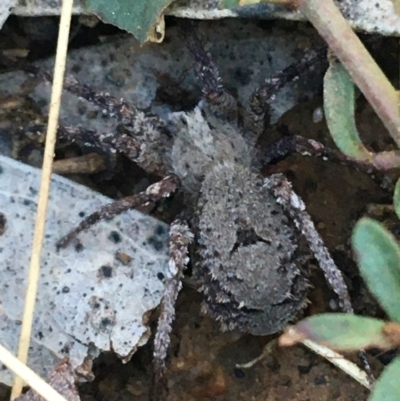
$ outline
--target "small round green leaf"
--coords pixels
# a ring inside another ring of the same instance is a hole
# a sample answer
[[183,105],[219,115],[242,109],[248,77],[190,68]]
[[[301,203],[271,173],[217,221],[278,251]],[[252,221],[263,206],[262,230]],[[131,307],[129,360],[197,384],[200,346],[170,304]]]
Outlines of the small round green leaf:
[[395,358],[385,369],[379,378],[375,385],[369,398],[369,401],[396,401],[400,400],[400,358]]
[[371,154],[363,145],[360,138],[355,124],[354,109],[355,100],[354,97],[354,85],[348,73],[339,61],[332,61],[324,78],[324,111],[328,127],[331,135],[335,143],[341,151],[349,157],[368,162],[371,158]]
[[236,8],[242,6],[246,6],[254,4],[256,4],[264,2],[263,0],[222,0],[222,3],[223,7],[230,9]]
[[400,249],[393,235],[377,222],[368,218],[362,218],[356,225],[353,232],[352,239],[353,250],[355,250],[360,271],[370,290],[375,296],[390,318],[396,322],[400,322]]
[[396,184],[395,188],[394,197],[393,199],[395,211],[398,217],[400,218],[400,179],[399,179]]
[[327,346],[334,349],[347,351],[363,349],[370,347],[386,348],[390,348],[391,344],[384,334],[383,329],[386,323],[383,321],[371,318],[341,313],[331,313],[318,315],[307,318],[301,321],[293,327],[291,329],[295,336],[300,339],[308,339]]

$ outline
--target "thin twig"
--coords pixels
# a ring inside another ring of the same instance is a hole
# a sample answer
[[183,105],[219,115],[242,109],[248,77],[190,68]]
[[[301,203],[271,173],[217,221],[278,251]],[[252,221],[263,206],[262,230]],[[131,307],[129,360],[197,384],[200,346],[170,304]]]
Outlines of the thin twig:
[[349,73],[352,79],[367,99],[388,130],[395,142],[400,148],[400,117],[397,92],[359,39],[343,16],[333,0],[296,0],[297,9],[307,17]]
[[40,377],[28,367],[13,355],[7,349],[0,345],[0,361],[16,374],[40,395],[44,398],[49,401],[68,401],[62,396]]
[[323,357],[337,367],[350,376],[362,385],[368,389],[372,388],[370,379],[367,373],[360,369],[357,365],[343,357],[342,355],[322,345],[316,343],[310,340],[303,340],[301,343],[319,355]]
[[[53,158],[56,140],[56,136],[60,107],[63,82],[66,60],[73,0],[63,0],[61,14],[53,83],[52,90],[48,124],[40,189],[37,214],[31,255],[29,275],[22,322],[20,340],[18,350],[18,357],[21,362],[27,363],[30,341],[34,311],[40,273],[40,259],[44,233],[48,202]],[[12,400],[20,395],[23,387],[23,379],[18,376],[14,379],[11,395]]]

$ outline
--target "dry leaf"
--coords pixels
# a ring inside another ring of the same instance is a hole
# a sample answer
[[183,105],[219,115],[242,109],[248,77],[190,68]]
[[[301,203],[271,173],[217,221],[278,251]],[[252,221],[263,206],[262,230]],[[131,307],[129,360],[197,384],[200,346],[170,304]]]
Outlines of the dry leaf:
[[[83,216],[94,211],[111,200],[78,184],[55,175],[52,180],[47,224],[41,264],[41,274],[28,365],[40,375],[46,377],[49,369],[65,356],[69,354],[73,368],[87,362],[88,351],[91,357],[102,351],[114,350],[122,359],[128,360],[137,347],[147,342],[149,334],[146,318],[151,310],[159,304],[164,287],[163,278],[168,276],[168,226],[150,217],[136,211],[130,211],[110,221],[104,221],[79,235],[79,242],[57,252],[55,243],[78,224]],[[0,342],[16,353],[23,307],[36,208],[36,202],[40,171],[0,155],[1,188],[0,193],[0,211],[3,217],[4,232],[0,239],[0,266],[2,279],[0,285]],[[0,381],[10,385],[12,375],[6,370],[1,370]],[[125,254],[130,256],[123,261],[116,254]]]

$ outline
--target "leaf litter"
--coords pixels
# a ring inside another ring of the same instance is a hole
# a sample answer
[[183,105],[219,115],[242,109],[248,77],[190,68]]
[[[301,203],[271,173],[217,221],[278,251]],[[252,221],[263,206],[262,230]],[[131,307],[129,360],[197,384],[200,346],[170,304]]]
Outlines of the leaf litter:
[[[110,221],[103,221],[81,234],[73,246],[58,250],[55,243],[86,216],[112,200],[60,176],[53,174],[41,265],[41,275],[34,320],[28,366],[42,376],[47,376],[51,368],[67,355],[76,371],[90,377],[90,360],[102,351],[115,351],[123,361],[128,361],[137,348],[147,342],[150,332],[147,325],[149,314],[160,302],[164,286],[164,280],[168,275],[168,226],[158,220],[134,210],[124,213]],[[2,229],[0,240],[1,281],[0,286],[0,342],[14,353],[17,347],[23,308],[36,209],[37,190],[41,171],[0,155],[0,173],[2,184],[0,191],[0,206]],[[10,385],[13,377],[8,370],[1,369],[0,381]]]

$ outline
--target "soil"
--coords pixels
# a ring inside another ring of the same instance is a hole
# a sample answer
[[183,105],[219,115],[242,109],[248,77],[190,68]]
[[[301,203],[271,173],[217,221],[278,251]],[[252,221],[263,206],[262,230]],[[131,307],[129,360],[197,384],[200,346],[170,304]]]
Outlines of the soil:
[[[201,295],[188,286],[184,286],[179,296],[167,367],[167,377],[169,390],[168,401],[178,400],[193,401],[207,399],[219,401],[276,401],[280,400],[301,401],[317,400],[360,401],[368,399],[368,391],[329,363],[301,346],[289,348],[278,348],[273,341],[275,337],[259,337],[221,332],[217,323],[200,313]],[[265,169],[263,173],[282,172],[293,182],[294,189],[306,203],[307,209],[339,266],[344,271],[357,313],[382,315],[379,309],[364,287],[351,256],[348,244],[353,224],[363,213],[367,204],[390,202],[390,191],[381,189],[370,177],[344,166],[313,158],[296,155]],[[125,366],[114,354],[103,354],[96,362],[94,369],[96,380],[79,385],[82,400],[148,400],[152,367],[152,340],[142,347]],[[300,104],[283,116],[277,124],[266,131],[259,143],[261,149],[281,135],[283,125],[293,134],[301,135],[332,145],[325,122],[313,123],[310,117],[315,109],[322,105],[322,97],[316,97],[310,101]],[[392,145],[383,127],[365,102],[361,99],[358,106],[357,121],[362,137],[374,148],[386,149]],[[305,315],[327,311],[335,298],[316,267],[313,282],[314,286],[310,294],[310,305]],[[237,368],[236,364],[246,363],[259,355],[268,343],[271,349],[267,357],[249,369]],[[379,359],[369,356],[374,373],[378,375],[383,366]],[[115,179],[116,184],[129,175],[125,168]],[[9,390],[3,388],[4,400]],[[153,329],[156,325],[156,316],[153,316]],[[355,355],[349,355],[350,359],[357,361]]]

